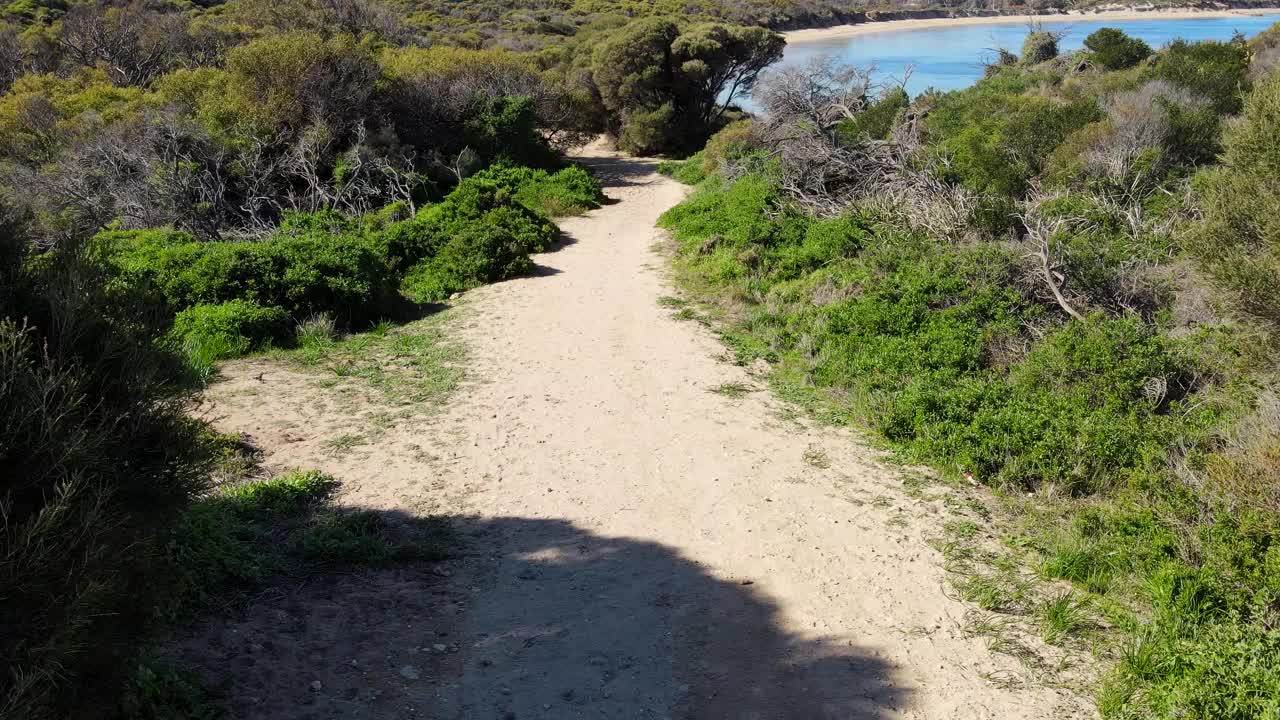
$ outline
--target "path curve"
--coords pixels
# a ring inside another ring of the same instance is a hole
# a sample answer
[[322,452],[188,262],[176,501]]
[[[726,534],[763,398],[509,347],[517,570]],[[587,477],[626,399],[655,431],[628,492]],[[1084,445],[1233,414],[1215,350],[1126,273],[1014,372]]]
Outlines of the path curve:
[[[345,503],[406,511],[428,496],[432,511],[452,514],[470,555],[449,565],[446,586],[433,589],[456,613],[410,605],[405,629],[431,625],[443,644],[405,640],[442,653],[423,680],[390,672],[403,665],[388,650],[386,687],[398,687],[397,704],[368,704],[343,716],[466,718],[595,718],[820,719],[875,718],[1056,718],[1076,716],[1080,702],[1066,693],[1044,688],[1007,689],[987,679],[1018,671],[1015,661],[988,653],[981,639],[965,637],[960,628],[967,606],[948,597],[938,554],[926,545],[945,519],[942,505],[903,493],[902,470],[884,465],[848,432],[806,426],[791,418],[749,371],[717,359],[725,351],[705,327],[675,318],[658,300],[671,292],[655,222],[687,189],[655,173],[651,162],[619,157],[595,147],[581,159],[605,179],[613,204],[562,223],[567,242],[540,257],[535,275],[470,291],[453,332],[468,347],[470,381],[428,425],[395,432],[359,459],[325,460],[302,444],[267,448],[271,463],[313,462],[336,472],[348,486]],[[221,427],[253,430],[281,409],[269,402],[239,403],[223,392]],[[341,621],[369,625],[367,643],[391,643],[390,619],[362,617]],[[712,391],[728,382],[753,390],[737,398]]]

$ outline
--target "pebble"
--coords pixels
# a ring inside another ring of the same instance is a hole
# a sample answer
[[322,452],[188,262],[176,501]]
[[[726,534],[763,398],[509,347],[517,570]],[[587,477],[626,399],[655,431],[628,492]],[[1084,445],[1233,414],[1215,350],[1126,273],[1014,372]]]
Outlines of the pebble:
[[310,687],[312,691],[316,691],[317,692],[321,690],[323,686],[319,680],[315,680],[310,683]]
[[399,674],[406,679],[413,680],[419,679],[420,675],[419,671],[415,666],[409,665],[404,665],[399,670]]

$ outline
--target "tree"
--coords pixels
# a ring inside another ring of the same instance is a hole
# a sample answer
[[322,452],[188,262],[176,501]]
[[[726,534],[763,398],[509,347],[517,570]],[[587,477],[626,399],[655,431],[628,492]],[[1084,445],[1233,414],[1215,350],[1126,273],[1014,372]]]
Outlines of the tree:
[[782,57],[783,38],[769,30],[707,22],[683,29],[671,18],[654,17],[627,24],[595,48],[592,61],[592,77],[608,115],[609,129],[618,135],[622,148],[635,152],[649,153],[700,145],[721,123],[725,112],[737,95],[753,86],[763,69]]
[[761,27],[730,26],[719,24],[699,24],[682,33],[672,45],[672,50],[680,63],[680,70],[690,88],[689,108],[703,125],[709,126],[719,120],[730,105],[742,92],[749,91],[764,69],[781,58],[785,42],[780,35]]

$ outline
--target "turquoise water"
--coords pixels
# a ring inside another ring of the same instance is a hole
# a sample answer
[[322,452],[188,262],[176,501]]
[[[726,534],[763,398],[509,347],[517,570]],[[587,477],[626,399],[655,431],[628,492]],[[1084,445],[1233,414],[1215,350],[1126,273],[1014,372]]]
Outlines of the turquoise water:
[[[815,55],[832,54],[861,67],[874,66],[877,82],[899,82],[910,64],[914,69],[905,87],[912,96],[930,88],[952,90],[967,87],[982,77],[983,63],[994,56],[992,48],[1004,48],[1017,53],[1028,31],[1025,22],[911,30],[892,30],[842,38],[788,43],[781,64],[802,63]],[[1044,28],[1064,33],[1059,47],[1064,51],[1082,47],[1084,38],[1100,27],[1115,27],[1158,48],[1180,38],[1190,41],[1230,39],[1235,31],[1251,36],[1280,21],[1278,14],[1261,16],[1237,16],[1225,18],[1150,19],[1124,21],[1072,18],[1042,18]]]

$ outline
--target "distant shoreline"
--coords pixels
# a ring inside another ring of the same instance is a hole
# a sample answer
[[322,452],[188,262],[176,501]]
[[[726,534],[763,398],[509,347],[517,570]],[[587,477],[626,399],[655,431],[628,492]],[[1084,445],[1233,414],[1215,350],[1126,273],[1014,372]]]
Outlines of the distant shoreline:
[[1280,14],[1280,7],[1267,8],[1210,9],[1180,8],[1143,10],[1071,11],[1051,14],[1029,15],[968,15],[898,19],[878,19],[869,17],[865,22],[820,28],[790,30],[781,32],[788,44],[820,41],[867,34],[911,30],[922,30],[948,27],[1024,23],[1036,22],[1045,24],[1092,20],[1128,21],[1146,19],[1185,19],[1242,17]]

